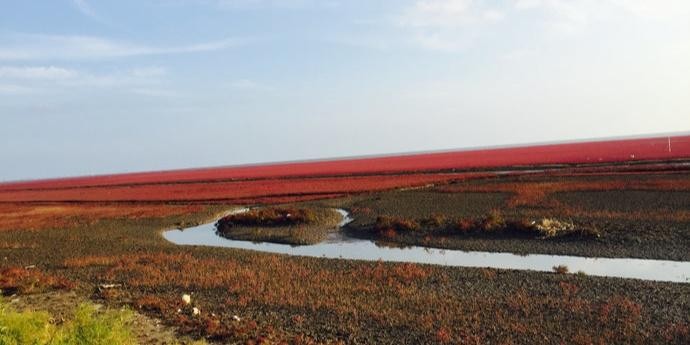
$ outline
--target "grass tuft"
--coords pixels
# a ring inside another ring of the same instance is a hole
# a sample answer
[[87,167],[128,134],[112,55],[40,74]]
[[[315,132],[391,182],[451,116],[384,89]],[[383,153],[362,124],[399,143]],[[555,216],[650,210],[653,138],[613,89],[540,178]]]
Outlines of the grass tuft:
[[489,212],[480,222],[480,227],[482,231],[491,233],[503,230],[506,226],[506,221],[502,214],[499,210],[494,209]]
[[386,231],[392,230],[400,232],[414,231],[419,230],[420,226],[418,222],[412,219],[399,218],[395,217],[385,216],[381,216],[376,219],[375,228],[378,232],[382,233]]
[[96,308],[93,304],[85,303],[78,306],[74,314],[74,319],[61,328],[63,336],[61,340],[53,344],[68,345],[81,345],[136,344],[129,328],[129,324],[133,317],[132,312],[125,310],[108,310],[98,313]]
[[558,265],[553,267],[553,271],[558,274],[567,274],[569,271],[568,267],[565,265]]

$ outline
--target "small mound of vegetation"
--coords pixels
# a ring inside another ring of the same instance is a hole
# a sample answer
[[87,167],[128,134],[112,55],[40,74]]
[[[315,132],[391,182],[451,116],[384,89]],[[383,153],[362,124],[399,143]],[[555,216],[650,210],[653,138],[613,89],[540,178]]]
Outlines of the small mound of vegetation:
[[55,324],[49,313],[40,311],[15,311],[0,301],[0,344],[67,345],[105,344],[120,345],[137,344],[130,330],[130,324],[132,320],[132,313],[126,310],[109,310],[98,312],[96,306],[89,304],[81,304],[75,310],[72,319],[59,325]]
[[236,240],[280,243],[296,245],[314,244],[323,240],[328,233],[337,229],[337,225],[343,217],[333,209],[324,208],[264,207],[250,210],[246,212],[226,216],[219,220],[216,227],[218,235]]
[[591,226],[577,225],[569,221],[552,218],[544,218],[532,221],[524,219],[506,219],[497,211],[493,211],[479,219],[461,219],[455,223],[455,230],[463,234],[472,233],[503,234],[517,234],[533,236],[540,238],[554,238],[572,236],[578,236],[584,238],[597,238],[601,236],[599,230]]
[[259,208],[240,213],[229,215],[219,220],[219,225],[224,227],[247,226],[270,227],[287,226],[314,223],[317,219],[317,215],[314,210],[305,208],[288,208],[269,207],[265,208]]
[[551,218],[543,218],[535,220],[506,218],[499,210],[493,210],[483,216],[476,218],[464,218],[453,220],[442,215],[436,214],[420,220],[388,216],[379,216],[373,226],[373,232],[384,238],[392,238],[399,234],[414,234],[427,236],[432,233],[444,233],[448,235],[479,236],[505,236],[509,235],[530,237],[546,239],[573,236],[584,238],[600,238],[600,232],[592,226],[576,225],[570,221]]

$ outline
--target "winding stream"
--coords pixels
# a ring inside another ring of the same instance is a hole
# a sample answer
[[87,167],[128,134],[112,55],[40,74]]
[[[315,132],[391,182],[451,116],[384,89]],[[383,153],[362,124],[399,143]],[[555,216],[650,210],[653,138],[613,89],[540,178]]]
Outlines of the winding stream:
[[[532,254],[526,255],[518,255],[510,253],[482,252],[440,249],[415,246],[402,248],[380,247],[371,241],[348,237],[340,232],[332,232],[325,241],[314,245],[296,246],[271,243],[260,243],[227,239],[216,234],[215,222],[180,230],[170,230],[163,233],[165,239],[179,245],[197,245],[243,249],[299,256],[377,261],[404,262],[465,267],[486,267],[504,269],[544,271],[552,271],[554,266],[566,265],[571,272],[581,271],[588,275],[610,277],[631,278],[647,280],[690,283],[690,262],[619,258],[594,258],[571,256]],[[352,221],[347,212],[343,210],[336,210],[344,216],[339,226],[343,226]],[[229,213],[243,212],[247,209],[239,209]]]

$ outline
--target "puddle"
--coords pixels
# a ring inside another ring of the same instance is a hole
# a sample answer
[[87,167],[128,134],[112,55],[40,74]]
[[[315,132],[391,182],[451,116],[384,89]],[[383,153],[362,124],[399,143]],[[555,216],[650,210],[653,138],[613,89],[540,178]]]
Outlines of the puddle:
[[[631,278],[647,280],[690,283],[690,262],[618,258],[592,258],[572,256],[546,255],[539,254],[519,255],[510,253],[478,252],[429,248],[416,246],[401,248],[381,247],[370,241],[348,237],[340,232],[332,232],[324,242],[313,245],[297,246],[269,243],[259,243],[226,239],[216,234],[214,222],[181,230],[164,231],[163,235],[167,240],[179,245],[197,245],[243,249],[299,256],[376,261],[404,262],[464,267],[488,267],[492,268],[543,271],[552,271],[553,266],[564,265],[572,272],[581,271],[588,275],[610,277]],[[347,212],[343,210],[338,210],[343,216],[342,226],[352,221]],[[245,208],[232,213],[245,212]]]

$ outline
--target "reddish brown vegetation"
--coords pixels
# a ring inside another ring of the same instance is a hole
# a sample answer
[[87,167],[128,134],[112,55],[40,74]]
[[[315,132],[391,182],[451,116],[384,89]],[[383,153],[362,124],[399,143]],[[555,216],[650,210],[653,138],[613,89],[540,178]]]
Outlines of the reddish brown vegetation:
[[29,201],[172,201],[176,200],[189,201],[243,201],[263,198],[315,196],[326,197],[341,194],[364,192],[448,182],[455,179],[463,178],[463,174],[415,174],[413,175],[389,175],[358,177],[251,180],[234,182],[154,184],[145,185],[34,190],[0,191],[0,201],[10,202]]
[[[690,158],[690,136],[670,137],[553,145],[398,156],[375,158],[204,169],[129,174],[10,183],[0,184],[0,202],[35,201],[163,201],[178,200],[195,201],[230,200],[247,203],[265,201],[279,202],[278,198],[322,198],[342,194],[421,186],[457,180],[491,176],[486,173],[434,174],[428,172],[454,169],[562,163],[610,163],[637,160]],[[450,190],[510,191],[518,194],[512,203],[516,205],[534,203],[552,190],[550,185],[496,186],[492,190],[485,187],[455,187]],[[608,185],[605,188],[629,188],[625,186]],[[581,187],[574,188],[600,188],[596,186]],[[595,167],[584,171],[599,170]],[[655,185],[649,188],[665,188]],[[623,171],[631,170],[623,166]]]
[[[551,341],[582,343],[644,343],[654,337],[686,344],[688,337],[688,323],[680,322],[657,325],[649,322],[659,315],[657,309],[666,302],[633,301],[637,296],[620,287],[622,283],[612,279],[609,283],[619,289],[601,288],[599,282],[572,275],[524,278],[527,273],[491,270],[452,270],[413,264],[358,263],[354,262],[328,264],[317,260],[248,253],[212,252],[197,248],[172,248],[168,246],[140,246],[136,251],[99,238],[98,242],[85,231],[83,235],[98,245],[112,245],[116,249],[104,255],[57,259],[43,252],[41,258],[54,267],[81,279],[79,284],[120,283],[123,289],[100,290],[99,295],[112,303],[126,303],[178,326],[181,332],[237,342],[310,344],[316,341],[305,336],[288,333],[297,328],[318,332],[312,325],[323,324],[323,318],[331,318],[327,337],[351,331],[359,337],[373,328],[381,334],[413,330],[409,334],[431,342],[472,344],[532,341],[549,336]],[[128,175],[7,185],[0,186],[0,202],[12,200],[133,200],[151,202],[156,200],[229,201],[240,203],[283,202],[326,198],[355,193],[443,183],[487,174],[421,174],[419,170],[471,166],[460,158],[472,158],[478,167],[541,158],[545,164],[559,151],[558,159],[585,159],[582,152],[562,152],[563,146],[519,156],[514,149],[502,151],[503,156],[452,153],[404,158],[350,161],[342,164],[303,164]],[[40,205],[0,204],[0,230],[84,226],[103,219],[164,217],[200,211],[205,206],[182,206],[139,204],[103,205]],[[490,182],[485,185],[454,185],[445,191],[514,192],[513,206],[540,204],[549,193],[563,191],[627,189],[690,190],[687,180],[668,175],[661,178],[627,182]],[[429,237],[422,227],[443,227],[460,232],[500,233],[507,230],[534,233],[534,225],[524,219],[511,220],[496,211],[480,217],[457,220],[436,216],[420,219],[384,217],[377,220],[375,227],[383,237],[394,237],[403,232]],[[33,270],[13,268],[0,272],[0,289],[25,293],[47,289],[69,287],[69,283]],[[367,172],[399,172],[408,170],[415,174],[276,179],[257,178]],[[605,157],[624,162],[631,147],[609,147],[607,152],[586,157]],[[180,293],[194,293],[193,305],[202,311],[197,316],[180,299]],[[649,216],[690,219],[690,212],[680,211]],[[33,246],[8,238],[0,247],[10,249]],[[354,215],[371,215],[378,211],[365,208],[351,210]],[[653,152],[663,149],[663,143],[647,141]],[[586,212],[603,216],[620,216],[613,211]],[[577,214],[583,210],[561,207],[558,212]],[[520,289],[495,291],[496,287],[514,286],[517,281]],[[670,158],[667,154],[651,155],[637,155],[642,158]],[[277,212],[273,222],[285,220],[285,212]],[[255,180],[230,181],[237,178],[250,177]],[[656,307],[651,317],[644,312]],[[84,253],[102,253],[92,249]],[[529,209],[523,215],[531,218]],[[563,274],[567,269],[555,268]],[[232,317],[237,312],[241,320]]]
[[690,343],[690,323],[686,322],[684,323],[674,323],[669,325],[661,331],[662,338],[668,343],[686,344]]
[[374,227],[375,231],[382,234],[387,234],[390,236],[391,232],[405,232],[418,230],[420,227],[419,223],[414,220],[388,216],[379,216],[376,220]]
[[70,289],[74,288],[74,283],[62,277],[58,277],[42,273],[39,269],[30,269],[19,267],[7,267],[0,269],[0,289],[3,295],[39,293],[50,289],[61,290]]
[[442,214],[435,213],[430,216],[422,220],[422,222],[425,226],[432,227],[439,227],[444,226],[447,222],[447,218],[446,216]]
[[394,239],[398,234],[413,233],[426,236],[424,241],[428,242],[434,233],[449,235],[507,235],[528,236],[540,238],[551,238],[573,236],[584,238],[600,238],[600,231],[592,225],[576,225],[570,222],[551,218],[542,218],[536,217],[531,220],[524,218],[505,218],[499,210],[494,209],[482,217],[473,218],[467,217],[456,220],[449,220],[444,216],[438,215],[425,218],[419,221],[413,219],[388,216],[378,216],[373,226],[373,232],[384,239]]
[[441,343],[446,344],[444,343],[449,343],[452,339],[452,338],[449,331],[445,328],[441,328],[437,331],[436,335],[436,339]]
[[135,219],[146,218],[158,218],[176,215],[188,214],[199,211],[204,207],[199,205],[145,205],[140,204],[122,205],[110,205],[82,204],[74,205],[66,204],[52,205],[6,204],[0,203],[0,231],[21,229],[26,230],[61,228],[71,228],[95,223],[101,220],[117,218]]
[[[407,297],[422,305],[430,302],[417,300],[434,297],[418,295],[419,284],[424,284],[430,277],[432,269],[414,264],[387,265],[381,262],[358,266],[349,271],[318,270],[288,259],[275,256],[253,256],[251,265],[234,260],[202,259],[186,254],[164,254],[160,253],[119,257],[100,256],[70,259],[64,262],[64,268],[79,268],[90,267],[100,269],[100,281],[117,281],[136,291],[144,292],[136,298],[134,304],[138,309],[156,314],[174,323],[182,332],[208,336],[214,339],[222,339],[230,337],[257,337],[263,334],[279,337],[254,321],[243,316],[241,321],[234,320],[221,310],[235,310],[251,305],[268,305],[280,308],[308,308],[312,310],[327,310],[348,315],[374,313],[387,302],[377,301],[373,296]],[[189,314],[178,295],[160,293],[153,296],[145,292],[163,288],[194,292],[192,304],[202,311],[197,317]],[[204,300],[204,291],[211,291],[223,288],[227,297],[224,306]],[[350,303],[342,304],[344,294],[354,299],[361,298],[370,303],[382,304],[374,309],[356,307]],[[409,321],[415,317],[410,315]]]
[[690,191],[690,180],[686,177],[678,177],[667,175],[651,179],[639,180],[630,180],[618,179],[606,181],[567,180],[551,182],[519,181],[486,183],[480,184],[464,184],[450,185],[439,189],[444,192],[496,192],[513,193],[514,195],[509,201],[510,206],[531,206],[541,204],[548,195],[558,192],[597,191],[626,190],[673,191]]

